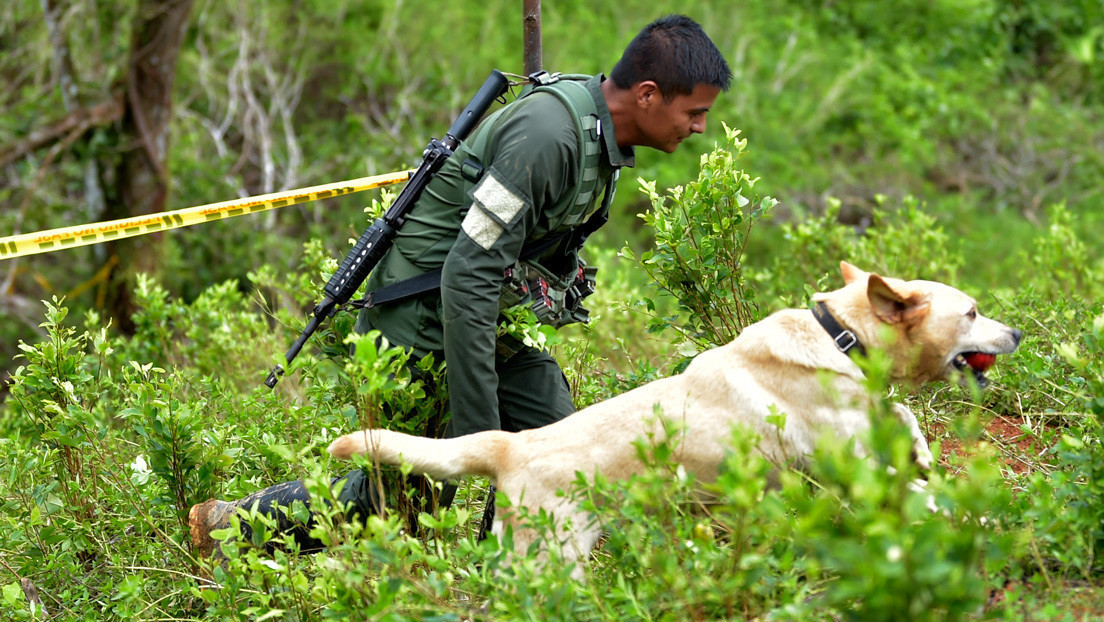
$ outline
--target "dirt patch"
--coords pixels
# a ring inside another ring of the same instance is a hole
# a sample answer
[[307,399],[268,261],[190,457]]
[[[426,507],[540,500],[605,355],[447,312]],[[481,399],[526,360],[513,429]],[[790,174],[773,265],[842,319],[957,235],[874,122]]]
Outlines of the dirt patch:
[[961,459],[972,452],[975,444],[985,442],[998,449],[1002,468],[1009,475],[1023,475],[1034,471],[1045,458],[1049,445],[1043,442],[1037,434],[1031,431],[1031,426],[1020,417],[1003,415],[994,417],[985,423],[983,433],[976,441],[965,441],[939,421],[931,423],[929,440],[939,440],[940,446],[939,462],[948,469],[956,470],[961,463]]

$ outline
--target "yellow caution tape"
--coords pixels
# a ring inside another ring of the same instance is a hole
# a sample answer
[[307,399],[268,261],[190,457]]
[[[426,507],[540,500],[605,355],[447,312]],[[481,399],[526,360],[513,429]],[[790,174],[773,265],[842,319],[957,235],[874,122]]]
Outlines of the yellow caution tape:
[[0,260],[82,246],[198,224],[206,222],[349,194],[406,181],[414,171],[407,170],[399,172],[258,196],[165,212],[99,223],[62,228],[0,238]]

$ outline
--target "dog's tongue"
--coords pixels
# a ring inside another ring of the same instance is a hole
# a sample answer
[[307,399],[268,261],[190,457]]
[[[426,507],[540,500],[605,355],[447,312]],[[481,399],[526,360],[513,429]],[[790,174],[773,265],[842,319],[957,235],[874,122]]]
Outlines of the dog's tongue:
[[965,360],[972,369],[982,372],[987,371],[994,363],[997,355],[975,352],[964,355]]

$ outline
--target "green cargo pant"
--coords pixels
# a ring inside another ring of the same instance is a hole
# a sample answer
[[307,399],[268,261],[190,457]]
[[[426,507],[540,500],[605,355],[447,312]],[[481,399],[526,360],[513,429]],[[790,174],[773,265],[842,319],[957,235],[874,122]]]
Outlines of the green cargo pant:
[[[524,347],[508,359],[497,361],[499,413],[503,430],[513,432],[540,427],[557,421],[574,412],[570,388],[558,364],[548,353]],[[257,503],[259,511],[275,518],[280,531],[293,537],[304,553],[324,549],[321,542],[308,536],[314,520],[305,525],[292,523],[277,507],[286,507],[296,500],[310,508],[310,498],[302,481],[291,481],[271,486],[234,503],[247,508]],[[343,484],[337,500],[349,508],[347,518],[356,518],[363,522],[367,516],[379,513],[380,505],[373,477],[359,468],[333,480],[332,485]],[[448,482],[438,496],[423,476],[413,476],[405,484],[415,489],[421,500],[415,500],[420,510],[432,512],[437,505],[446,507],[451,504],[457,487]],[[483,530],[489,528],[494,512],[492,488],[483,519]],[[407,516],[408,527],[413,534],[419,529],[415,512]]]

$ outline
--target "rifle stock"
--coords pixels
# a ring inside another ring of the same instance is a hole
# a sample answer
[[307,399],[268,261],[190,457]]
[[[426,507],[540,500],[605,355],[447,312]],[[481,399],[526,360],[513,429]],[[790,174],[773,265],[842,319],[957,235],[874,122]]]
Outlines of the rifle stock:
[[[367,228],[324,287],[324,297],[312,310],[311,317],[298,339],[294,342],[285,355],[286,363],[291,363],[310,337],[337,309],[351,298],[391,246],[408,213],[432,178],[477,124],[493,101],[505,93],[509,82],[501,72],[494,70],[450,127],[444,138],[431,140],[424,153],[422,162],[385,214]],[[284,372],[282,365],[275,365],[265,381],[265,385],[273,389]]]

